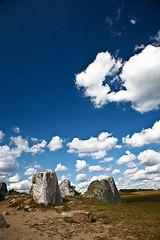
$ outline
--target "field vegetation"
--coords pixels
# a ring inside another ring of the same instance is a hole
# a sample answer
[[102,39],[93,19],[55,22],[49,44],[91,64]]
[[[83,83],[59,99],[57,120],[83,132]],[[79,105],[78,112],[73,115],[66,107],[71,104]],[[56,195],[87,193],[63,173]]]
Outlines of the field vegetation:
[[[23,225],[25,225],[25,231],[29,232],[34,230],[34,234],[32,236],[37,237],[37,239],[81,239],[81,240],[86,239],[103,240],[108,239],[123,240],[127,239],[142,240],[160,240],[160,190],[153,190],[151,191],[121,192],[122,204],[111,204],[102,202],[92,199],[86,198],[81,195],[64,199],[64,203],[56,206],[52,206],[44,207],[43,205],[39,205],[34,202],[31,195],[25,194],[14,193],[9,194],[7,200],[0,202],[0,211],[5,203],[9,212],[11,210],[16,211],[16,217],[21,219],[20,224],[17,228],[21,229],[23,234]],[[78,224],[73,221],[72,218],[62,215],[63,212],[70,211],[81,210],[93,212],[93,223]],[[15,239],[11,232],[10,228],[4,231],[0,230],[0,239],[11,239]],[[8,221],[12,222],[12,213],[8,217]],[[30,206],[31,211],[30,212],[25,207],[26,204]],[[13,204],[9,204],[14,197],[16,200]],[[20,239],[25,239],[25,236],[17,238]],[[16,208],[20,207],[17,212]]]

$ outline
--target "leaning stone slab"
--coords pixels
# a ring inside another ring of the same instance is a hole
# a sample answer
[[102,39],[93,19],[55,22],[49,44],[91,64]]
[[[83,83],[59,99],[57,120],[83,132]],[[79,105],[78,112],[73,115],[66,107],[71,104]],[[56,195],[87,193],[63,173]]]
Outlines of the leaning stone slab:
[[113,203],[121,203],[122,201],[116,186],[112,177],[111,177],[107,179],[109,180],[104,179],[100,181],[96,180],[96,181],[91,182],[87,190],[84,194],[84,197],[87,197],[96,199],[104,202]]
[[30,192],[32,194],[34,201],[40,204],[41,203],[43,203],[45,206],[55,204],[62,203],[62,198],[58,183],[57,177],[55,171],[48,169],[40,173],[34,174],[33,178],[32,179],[32,186]]
[[8,225],[10,224],[7,224],[3,216],[4,215],[0,215],[0,229],[2,229],[10,226]]
[[75,212],[74,212],[73,216],[73,220],[78,223],[87,223],[85,222],[91,223],[92,222],[93,216],[91,212],[77,211]]

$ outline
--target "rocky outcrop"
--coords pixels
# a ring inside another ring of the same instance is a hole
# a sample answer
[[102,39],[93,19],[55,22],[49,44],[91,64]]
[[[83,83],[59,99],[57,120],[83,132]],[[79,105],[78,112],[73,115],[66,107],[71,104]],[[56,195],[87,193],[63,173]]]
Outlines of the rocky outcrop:
[[93,198],[104,202],[113,203],[121,203],[122,201],[120,197],[119,193],[112,177],[111,177],[107,179],[109,180],[104,179],[100,181],[96,180],[96,181],[91,182],[87,190],[84,194],[85,197]]
[[71,186],[70,182],[67,178],[66,180],[62,181],[59,187],[62,195],[62,197],[69,196],[74,196],[75,195],[75,191],[74,190]]
[[35,201],[40,204],[41,203],[43,203],[45,206],[48,205],[60,203],[62,203],[62,198],[61,193],[59,188],[58,183],[57,177],[55,171],[48,169],[40,173],[34,174],[33,178],[32,179],[32,186],[30,192],[33,196],[34,201]]
[[7,186],[5,182],[0,182],[0,194],[4,194],[7,193]]

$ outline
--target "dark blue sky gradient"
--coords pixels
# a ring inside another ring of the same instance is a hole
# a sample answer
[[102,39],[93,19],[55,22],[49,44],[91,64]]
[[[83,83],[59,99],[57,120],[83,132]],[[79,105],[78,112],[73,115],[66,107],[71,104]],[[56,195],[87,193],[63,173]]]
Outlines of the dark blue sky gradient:
[[[149,128],[159,119],[160,111],[153,111],[143,114],[139,113],[132,109],[130,103],[117,105],[113,102],[100,109],[95,109],[89,98],[84,98],[82,90],[77,90],[75,83],[75,74],[82,72],[95,58],[98,53],[104,51],[109,51],[112,55],[116,55],[118,49],[118,56],[125,61],[135,54],[134,49],[135,45],[150,44],[150,37],[156,34],[160,28],[160,1],[156,0],[133,0],[129,1],[125,0],[114,1],[108,0],[40,0],[17,0],[13,1],[9,0],[0,0],[0,85],[1,89],[0,96],[0,124],[1,128],[8,138],[13,134],[12,130],[13,126],[20,126],[22,136],[36,137],[39,139],[44,139],[49,142],[53,136],[57,135],[70,141],[75,137],[82,139],[86,139],[92,136],[97,137],[101,132],[106,131],[110,132],[121,141],[122,137],[135,132],[139,132],[144,128]],[[60,152],[56,152],[54,156],[56,165],[59,161],[66,163],[64,159],[77,159],[65,152],[62,159]],[[49,167],[52,156],[48,151],[46,167]],[[112,18],[113,24],[112,27],[106,22],[107,17]],[[136,24],[131,24],[130,20],[136,18]],[[39,159],[43,158],[43,155],[33,157]],[[120,8],[120,15],[117,14]],[[71,161],[68,164],[72,165]]]

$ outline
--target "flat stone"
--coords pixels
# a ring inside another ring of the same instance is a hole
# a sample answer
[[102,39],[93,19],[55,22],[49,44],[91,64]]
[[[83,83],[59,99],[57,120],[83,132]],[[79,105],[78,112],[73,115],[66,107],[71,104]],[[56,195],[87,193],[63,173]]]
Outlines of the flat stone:
[[73,215],[73,220],[78,223],[91,223],[93,218],[93,216],[91,212],[79,211],[75,211]]
[[64,212],[61,214],[64,216],[70,217],[74,217],[73,216],[75,212],[75,210],[72,211]]
[[4,215],[0,215],[0,229],[2,229],[10,226],[9,225],[9,223],[8,225],[3,216]]

